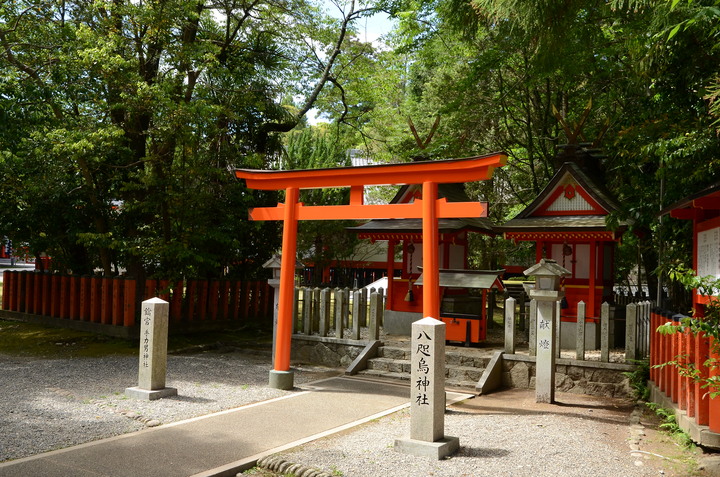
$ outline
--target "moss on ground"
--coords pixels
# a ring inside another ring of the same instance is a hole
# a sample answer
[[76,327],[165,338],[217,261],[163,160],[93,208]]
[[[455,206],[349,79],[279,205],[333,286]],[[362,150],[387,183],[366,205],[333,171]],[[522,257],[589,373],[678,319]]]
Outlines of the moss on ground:
[[[94,357],[110,355],[135,355],[138,351],[138,344],[137,340],[115,338],[82,331],[60,328],[48,327],[36,324],[0,319],[0,353],[10,355],[52,358],[85,357]],[[249,347],[270,347],[272,342],[272,332],[257,329],[246,328],[228,331],[197,332],[192,334],[174,335],[169,336],[168,350],[171,353],[195,348],[232,346]]]

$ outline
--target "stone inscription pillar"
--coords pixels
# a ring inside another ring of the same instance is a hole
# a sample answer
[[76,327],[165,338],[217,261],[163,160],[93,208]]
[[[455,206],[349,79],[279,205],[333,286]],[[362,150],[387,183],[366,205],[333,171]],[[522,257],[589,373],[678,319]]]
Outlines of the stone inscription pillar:
[[537,301],[537,335],[536,358],[536,402],[543,403],[553,403],[555,398],[555,372],[556,350],[558,343],[555,336],[556,317],[555,316],[557,308],[555,301]]
[[169,303],[159,298],[153,298],[142,302],[141,309],[141,318],[139,364],[139,386],[125,389],[125,394],[138,399],[153,400],[165,397],[177,395],[177,389],[165,387],[166,381]]
[[414,455],[441,459],[457,451],[459,447],[459,438],[444,436],[445,389],[445,323],[429,316],[412,324],[411,359],[411,400],[410,405],[411,427],[409,439],[399,439],[395,441],[395,447],[398,451]]

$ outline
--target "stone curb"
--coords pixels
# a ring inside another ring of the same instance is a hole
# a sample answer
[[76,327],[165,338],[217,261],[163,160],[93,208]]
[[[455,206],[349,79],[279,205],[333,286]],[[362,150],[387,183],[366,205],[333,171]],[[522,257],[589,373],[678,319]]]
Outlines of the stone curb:
[[291,463],[276,455],[272,455],[263,458],[257,461],[257,466],[267,470],[284,474],[290,474],[296,477],[332,477],[332,475],[326,472],[310,468],[304,465]]

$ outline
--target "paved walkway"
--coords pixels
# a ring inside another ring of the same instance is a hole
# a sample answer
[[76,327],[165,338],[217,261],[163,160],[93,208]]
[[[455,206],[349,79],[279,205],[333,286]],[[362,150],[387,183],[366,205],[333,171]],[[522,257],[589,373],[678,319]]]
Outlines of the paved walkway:
[[[301,391],[288,396],[202,417],[0,464],[0,477],[33,476],[118,477],[146,475],[175,477],[184,476],[204,477],[217,476],[233,476],[238,472],[253,467],[261,457],[343,430],[396,411],[409,405],[409,389],[407,385],[384,382],[354,377],[336,377],[302,386]],[[448,392],[448,404],[470,396]]]

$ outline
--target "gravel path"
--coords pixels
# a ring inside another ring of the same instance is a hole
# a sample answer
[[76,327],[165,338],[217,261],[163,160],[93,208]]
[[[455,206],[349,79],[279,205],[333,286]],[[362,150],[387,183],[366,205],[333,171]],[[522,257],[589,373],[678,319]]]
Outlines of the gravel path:
[[[538,405],[527,391],[513,390],[464,401],[446,413],[445,434],[460,437],[461,450],[448,460],[437,461],[401,454],[393,449],[394,439],[409,436],[409,412],[402,411],[339,434],[315,441],[282,454],[287,461],[323,470],[330,475],[350,477],[486,476],[543,477],[618,476],[637,477],[689,475],[688,466],[675,456],[665,459],[651,455],[642,444],[658,437],[638,421],[631,426],[632,406],[623,401],[574,395],[562,395],[563,405]],[[0,375],[3,383],[0,389],[0,462],[202,415],[284,395],[290,392],[267,388],[269,358],[235,352],[206,352],[168,356],[168,386],[179,388],[180,396],[154,401],[141,401],[125,398],[124,388],[137,384],[137,357],[78,358],[65,360],[0,356]],[[295,381],[298,385],[325,377],[337,371],[324,368],[296,367]],[[256,469],[248,474],[272,475]]]
[[479,477],[483,476],[502,477],[597,477],[601,476],[645,477],[662,475],[656,467],[647,465],[642,458],[633,457],[626,442],[617,443],[616,436],[628,437],[627,428],[618,423],[611,424],[548,413],[529,416],[525,415],[499,413],[490,415],[460,410],[446,414],[445,434],[460,437],[461,450],[451,458],[441,461],[401,454],[392,448],[395,438],[408,436],[410,426],[409,411],[403,411],[340,437],[313,442],[283,456],[287,461],[321,469],[332,475],[351,477],[376,476],[410,477],[425,476]]

